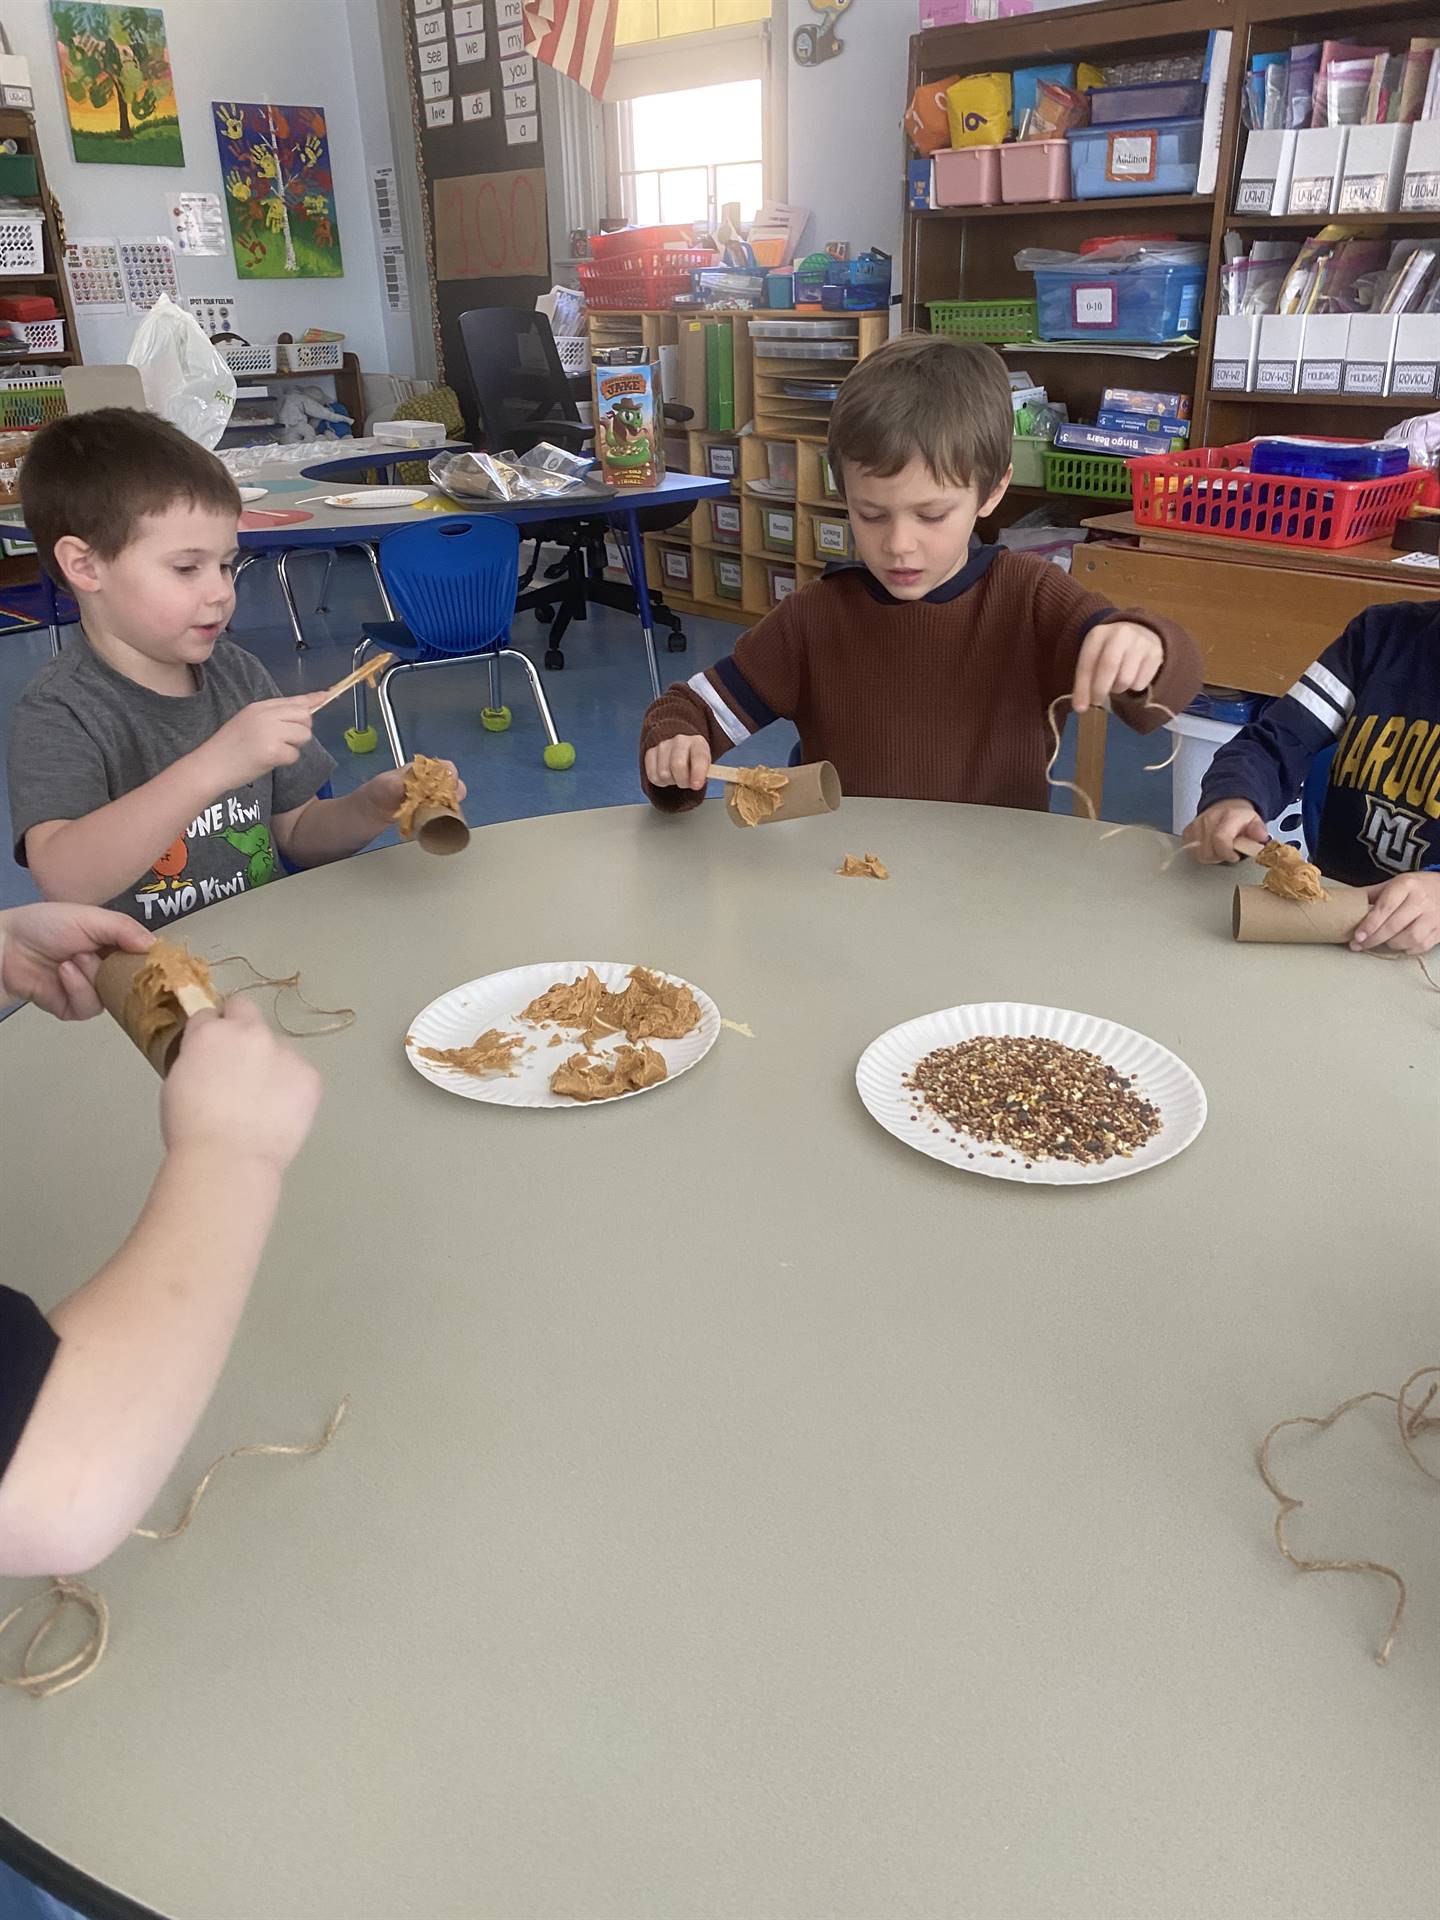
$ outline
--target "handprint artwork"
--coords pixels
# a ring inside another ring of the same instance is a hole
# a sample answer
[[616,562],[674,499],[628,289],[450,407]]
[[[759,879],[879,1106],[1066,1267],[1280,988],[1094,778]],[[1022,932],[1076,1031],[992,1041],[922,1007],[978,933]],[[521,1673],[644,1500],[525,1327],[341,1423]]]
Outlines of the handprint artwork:
[[323,108],[216,102],[213,107],[237,275],[243,279],[342,276],[343,269],[325,116]]

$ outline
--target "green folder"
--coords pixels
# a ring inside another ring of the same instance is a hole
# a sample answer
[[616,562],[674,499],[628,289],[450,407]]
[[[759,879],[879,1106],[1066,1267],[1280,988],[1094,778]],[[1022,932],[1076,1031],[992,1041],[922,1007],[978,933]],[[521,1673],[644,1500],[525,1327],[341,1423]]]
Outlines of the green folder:
[[735,403],[732,329],[726,323],[707,323],[705,328],[706,340],[707,396],[707,425],[710,431],[733,432],[735,427]]

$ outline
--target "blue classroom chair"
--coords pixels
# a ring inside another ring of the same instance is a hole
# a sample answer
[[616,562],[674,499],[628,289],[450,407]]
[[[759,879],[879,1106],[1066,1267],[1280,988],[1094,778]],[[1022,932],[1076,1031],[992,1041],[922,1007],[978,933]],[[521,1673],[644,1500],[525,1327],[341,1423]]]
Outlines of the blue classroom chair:
[[[510,712],[502,704],[501,661],[511,660],[522,668],[548,741],[543,756],[546,767],[560,771],[574,764],[574,746],[560,741],[537,670],[523,652],[507,645],[518,582],[519,535],[514,525],[500,518],[468,517],[437,519],[400,529],[383,540],[379,550],[382,579],[399,618],[394,622],[366,623],[354,659],[358,669],[372,648],[400,656],[378,679],[377,698],[389,746],[397,768],[407,760],[390,697],[391,682],[400,674],[437,668],[482,656],[488,663],[491,701],[480,717],[487,731],[502,731],[510,725]],[[372,751],[376,742],[369,724],[365,682],[354,688],[354,728],[345,735],[352,752]]]

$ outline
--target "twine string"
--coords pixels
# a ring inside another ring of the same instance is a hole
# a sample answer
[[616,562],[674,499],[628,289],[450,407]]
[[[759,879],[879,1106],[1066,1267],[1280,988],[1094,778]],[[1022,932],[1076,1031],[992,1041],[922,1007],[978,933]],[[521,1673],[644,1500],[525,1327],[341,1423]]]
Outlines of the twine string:
[[[33,1606],[48,1600],[51,1604],[28,1641],[17,1673],[0,1673],[0,1686],[25,1693],[39,1701],[74,1686],[94,1672],[106,1652],[109,1636],[109,1609],[101,1593],[80,1580],[52,1575],[48,1587],[27,1597],[0,1620],[0,1641]],[[349,1395],[341,1400],[318,1440],[299,1444],[256,1443],[239,1446],[218,1457],[206,1471],[176,1523],[167,1529],[134,1528],[134,1536],[153,1541],[170,1541],[185,1532],[219,1468],[233,1458],[261,1455],[312,1456],[327,1449],[349,1408]],[[91,1629],[81,1650],[54,1666],[37,1670],[33,1664],[51,1631],[72,1605],[90,1616]]]
[[[1332,1572],[1370,1574],[1391,1581],[1397,1594],[1386,1634],[1375,1659],[1377,1666],[1387,1666],[1404,1617],[1408,1595],[1405,1580],[1395,1567],[1366,1558],[1336,1559],[1310,1557],[1298,1553],[1289,1542],[1287,1524],[1291,1516],[1300,1511],[1305,1502],[1285,1492],[1275,1478],[1270,1456],[1272,1444],[1279,1433],[1291,1427],[1306,1426],[1322,1433],[1355,1408],[1375,1399],[1395,1405],[1400,1442],[1412,1462],[1429,1478],[1440,1484],[1440,1477],[1417,1454],[1413,1443],[1419,1433],[1440,1428],[1440,1418],[1427,1413],[1440,1387],[1440,1366],[1425,1366],[1414,1372],[1395,1395],[1374,1389],[1348,1398],[1324,1416],[1295,1416],[1277,1422],[1266,1434],[1259,1449],[1258,1468],[1265,1485],[1279,1505],[1274,1524],[1275,1543],[1282,1556],[1301,1573]],[[1410,1390],[1430,1374],[1436,1376],[1424,1397],[1415,1407],[1409,1403]]]
[[[301,974],[299,970],[288,976],[271,976],[264,973],[244,955],[231,955],[210,963],[213,969],[238,964],[247,968],[255,978],[232,989],[234,994],[262,991],[269,988],[276,989],[272,1012],[277,1026],[290,1037],[300,1039],[322,1036],[343,1031],[354,1025],[358,1017],[354,1008],[325,1009],[312,1004],[300,989]],[[288,1025],[281,1011],[281,998],[286,991],[291,992],[307,1013],[326,1020],[330,1024],[300,1028]]]

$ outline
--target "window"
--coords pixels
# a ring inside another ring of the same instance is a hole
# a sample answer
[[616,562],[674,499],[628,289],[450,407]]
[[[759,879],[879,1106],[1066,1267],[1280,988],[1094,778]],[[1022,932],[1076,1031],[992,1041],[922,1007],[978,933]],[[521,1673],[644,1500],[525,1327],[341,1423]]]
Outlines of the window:
[[680,35],[745,24],[770,18],[772,0],[618,0],[616,46],[628,46]]
[[666,21],[681,16],[659,0],[660,38],[618,48],[605,95],[606,214],[638,224],[717,224],[722,207],[738,203],[742,222],[752,220],[765,200],[785,197],[785,77],[782,42],[777,64],[769,21],[752,17],[770,0],[686,0],[720,14],[749,11],[751,17],[710,30],[666,35]]
[[617,105],[618,171],[623,217],[638,225],[695,223],[713,228],[723,206],[738,201],[741,221],[753,220],[764,196],[764,118],[761,80],[757,78],[647,95]]

